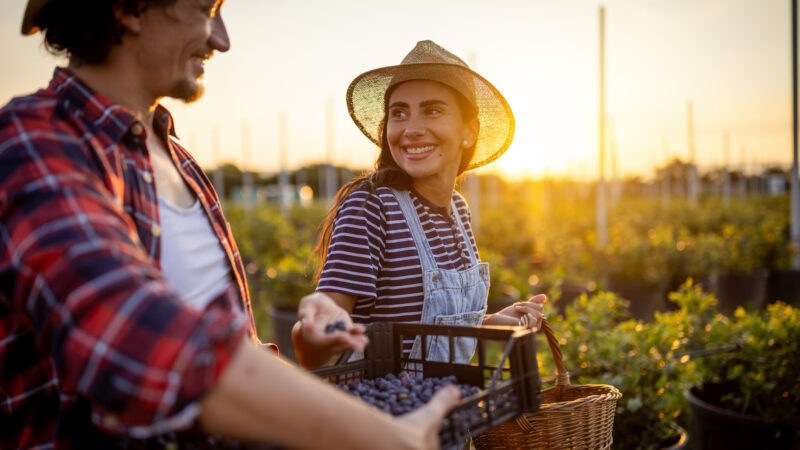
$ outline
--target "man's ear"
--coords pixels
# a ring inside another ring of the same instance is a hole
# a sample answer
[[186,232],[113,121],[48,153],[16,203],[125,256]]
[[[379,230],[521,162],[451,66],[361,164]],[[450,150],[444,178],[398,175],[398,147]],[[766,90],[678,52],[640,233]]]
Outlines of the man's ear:
[[134,34],[137,34],[141,32],[142,25],[141,20],[142,19],[141,14],[137,15],[131,14],[124,12],[121,8],[117,7],[114,11],[115,16],[120,22],[127,32]]

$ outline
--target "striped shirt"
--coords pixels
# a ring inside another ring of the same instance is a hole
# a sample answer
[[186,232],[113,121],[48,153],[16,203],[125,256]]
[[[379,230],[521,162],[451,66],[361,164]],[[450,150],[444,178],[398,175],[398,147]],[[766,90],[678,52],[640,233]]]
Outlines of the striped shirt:
[[[399,204],[389,187],[380,187],[372,194],[362,188],[351,193],[340,206],[335,219],[330,244],[316,291],[333,292],[355,295],[357,299],[352,314],[353,320],[360,323],[387,322],[417,323],[421,320],[424,295],[420,257]],[[439,269],[450,270],[463,270],[469,268],[469,257],[457,247],[463,241],[453,215],[444,208],[434,205],[412,190],[410,195]],[[478,255],[470,224],[471,217],[467,203],[459,193],[453,192],[456,211],[465,226],[470,244]],[[403,352],[410,352],[414,340],[405,340]]]

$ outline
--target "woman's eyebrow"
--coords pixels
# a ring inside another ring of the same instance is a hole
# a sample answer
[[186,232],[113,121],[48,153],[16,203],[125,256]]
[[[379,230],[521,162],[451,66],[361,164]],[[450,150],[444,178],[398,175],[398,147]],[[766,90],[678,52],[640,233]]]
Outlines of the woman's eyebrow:
[[442,100],[435,99],[431,99],[433,100],[427,100],[420,103],[420,106],[424,107],[432,105],[447,105],[447,102],[446,102]]
[[390,103],[389,108],[400,107],[408,108],[409,107],[408,103],[404,102],[395,102],[391,104]]

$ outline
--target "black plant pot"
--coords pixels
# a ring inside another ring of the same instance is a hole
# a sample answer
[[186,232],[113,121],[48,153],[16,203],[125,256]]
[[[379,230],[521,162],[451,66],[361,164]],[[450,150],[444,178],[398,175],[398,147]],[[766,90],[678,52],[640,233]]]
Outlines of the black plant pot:
[[771,303],[778,300],[796,307],[800,306],[800,270],[788,270],[774,269],[769,271],[769,276],[767,284],[767,303]]
[[591,292],[585,284],[581,284],[570,282],[564,282],[561,286],[561,296],[555,303],[555,307],[559,314],[564,314],[565,308],[581,295],[584,294],[590,294]]
[[272,325],[273,341],[278,347],[281,355],[293,361],[296,361],[291,335],[292,328],[298,319],[296,306],[284,305],[271,305],[268,310]]
[[690,448],[697,450],[714,449],[739,450],[761,449],[780,450],[784,449],[788,450],[793,449],[796,438],[797,430],[787,425],[768,423],[758,416],[740,414],[717,406],[721,397],[731,391],[731,386],[723,384],[704,384],[701,388],[697,386],[693,387],[685,393],[690,406]]
[[671,427],[676,430],[679,434],[677,441],[669,443],[669,445],[665,447],[662,447],[662,450],[685,450],[689,448],[689,437],[687,431],[680,426],[675,423],[671,423]]
[[663,290],[650,284],[635,280],[623,279],[611,277],[608,284],[608,290],[616,293],[623,298],[629,301],[628,309],[633,317],[639,320],[650,321],[656,311],[665,311],[665,295]]
[[734,269],[728,269],[717,277],[715,289],[715,294],[718,301],[718,307],[721,312],[729,315],[733,313],[738,306],[748,306],[752,308],[757,308],[761,306],[766,295],[766,291],[768,275],[768,271],[764,269],[758,269],[749,271]]

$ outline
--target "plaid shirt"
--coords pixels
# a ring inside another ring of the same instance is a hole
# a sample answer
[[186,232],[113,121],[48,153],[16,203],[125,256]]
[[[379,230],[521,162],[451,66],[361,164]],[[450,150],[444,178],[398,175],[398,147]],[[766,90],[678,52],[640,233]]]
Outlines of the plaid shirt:
[[144,438],[191,425],[199,413],[199,400],[210,390],[245,334],[257,340],[241,259],[213,187],[187,151],[176,143],[170,114],[159,105],[154,118],[154,129],[167,143],[178,170],[199,199],[230,262],[234,286],[201,313],[184,305],[165,283],[159,267],[160,225],[153,171],[145,145],[145,129],[129,111],[94,92],[66,69],[57,69],[48,88],[31,95],[14,99],[0,111],[0,448],[95,448],[98,432]]

